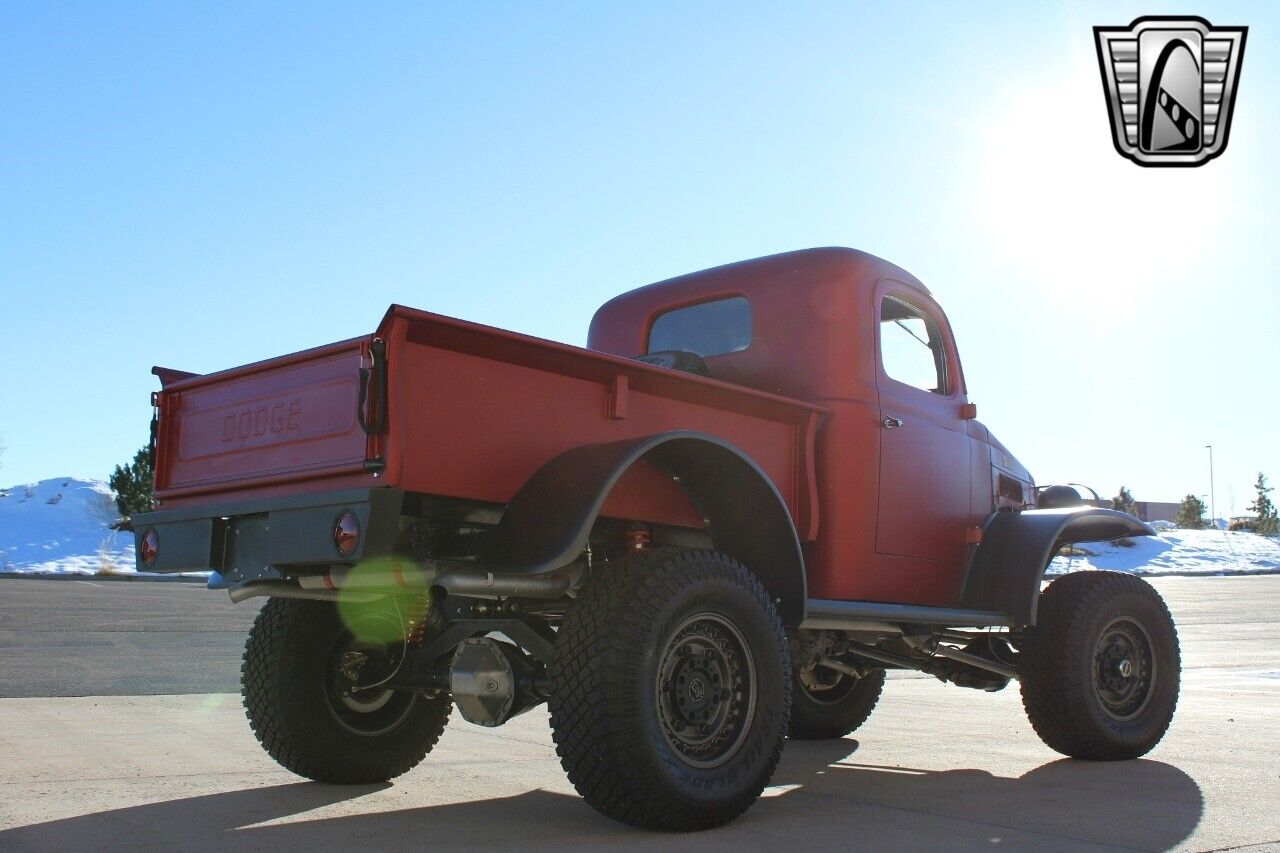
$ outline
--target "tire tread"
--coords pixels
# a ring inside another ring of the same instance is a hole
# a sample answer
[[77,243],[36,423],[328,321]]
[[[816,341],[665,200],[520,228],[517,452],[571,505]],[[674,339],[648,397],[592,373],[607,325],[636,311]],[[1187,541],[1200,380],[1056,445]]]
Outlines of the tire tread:
[[595,583],[590,582],[560,627],[556,643],[556,659],[550,670],[553,688],[549,703],[555,747],[570,781],[589,804],[607,816],[639,827],[659,829],[701,829],[723,824],[738,816],[758,798],[780,758],[790,705],[790,691],[785,691],[782,727],[761,772],[749,790],[711,809],[673,796],[646,774],[648,765],[640,752],[645,748],[627,721],[639,715],[633,689],[644,655],[634,653],[646,643],[646,633],[661,602],[671,599],[692,581],[729,581],[747,590],[770,619],[784,670],[790,681],[789,658],[781,622],[761,583],[740,564],[717,552],[654,548],[608,565]]
[[1081,693],[1077,687],[1083,677],[1082,668],[1091,665],[1093,636],[1087,629],[1093,615],[1108,602],[1120,596],[1137,595],[1157,605],[1172,639],[1175,669],[1180,669],[1178,639],[1173,620],[1163,599],[1146,581],[1129,574],[1107,571],[1083,571],[1062,576],[1051,583],[1040,596],[1037,624],[1028,634],[1028,642],[1021,656],[1020,681],[1023,706],[1034,729],[1045,745],[1068,756],[1094,760],[1121,760],[1139,757],[1152,749],[1168,729],[1178,697],[1175,687],[1173,704],[1156,733],[1139,744],[1122,744],[1100,729],[1090,704],[1092,697]]
[[[317,653],[317,640],[333,629],[334,609],[325,602],[272,598],[259,612],[245,647],[241,669],[242,699],[251,728],[266,752],[287,770],[316,781],[343,784],[364,784],[384,781],[404,773],[421,762],[439,740],[453,708],[447,694],[419,700],[420,709],[388,736],[399,735],[379,744],[336,736],[326,716],[320,685],[312,692],[301,687],[291,670]],[[413,731],[401,731],[408,726],[417,726]]]

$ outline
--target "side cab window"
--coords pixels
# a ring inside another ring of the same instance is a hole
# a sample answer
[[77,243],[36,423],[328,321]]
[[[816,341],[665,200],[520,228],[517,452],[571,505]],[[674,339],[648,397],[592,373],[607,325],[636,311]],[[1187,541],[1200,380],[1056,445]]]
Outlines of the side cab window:
[[947,342],[929,311],[914,304],[907,297],[896,294],[885,294],[880,301],[879,336],[879,355],[882,370],[890,379],[934,394],[948,396],[954,391],[956,378],[950,365]]

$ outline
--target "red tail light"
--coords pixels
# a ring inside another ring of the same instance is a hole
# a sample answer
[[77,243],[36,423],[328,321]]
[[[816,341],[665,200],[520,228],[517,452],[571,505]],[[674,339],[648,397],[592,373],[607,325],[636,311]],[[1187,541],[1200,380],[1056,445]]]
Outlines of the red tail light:
[[355,551],[359,541],[360,535],[359,521],[353,513],[346,511],[339,515],[334,524],[333,535],[333,541],[339,553],[345,556],[349,556]]
[[143,565],[147,567],[151,566],[155,561],[158,555],[159,538],[158,533],[154,528],[150,528],[143,536],[140,545],[140,555]]

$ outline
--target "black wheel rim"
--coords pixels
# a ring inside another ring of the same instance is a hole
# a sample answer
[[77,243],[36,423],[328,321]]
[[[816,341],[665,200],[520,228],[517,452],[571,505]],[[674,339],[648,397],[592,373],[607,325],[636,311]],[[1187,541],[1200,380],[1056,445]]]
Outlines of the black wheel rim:
[[836,704],[847,698],[860,680],[850,675],[816,666],[808,670],[799,670],[797,674],[798,680],[805,693],[812,701],[822,704]]
[[746,737],[753,719],[757,688],[755,662],[740,632],[726,619],[716,614],[702,613],[685,620],[671,633],[660,654],[656,678],[660,729],[667,743],[686,764],[699,769],[714,768],[729,760],[737,751]]
[[1095,645],[1093,667],[1095,692],[1104,711],[1111,717],[1119,721],[1131,720],[1141,714],[1150,700],[1156,675],[1156,662],[1150,636],[1141,623],[1129,618],[1118,618],[1111,621],[1102,631]]
[[[370,636],[386,636],[387,625],[373,627],[361,623],[342,630],[335,642],[328,659],[325,674],[325,696],[330,713],[344,729],[359,736],[374,737],[392,731],[408,717],[418,698],[415,692],[391,690],[379,685],[395,672],[404,650],[401,644],[389,645],[359,638]],[[363,623],[369,620],[385,621],[393,617],[367,614],[356,621]]]

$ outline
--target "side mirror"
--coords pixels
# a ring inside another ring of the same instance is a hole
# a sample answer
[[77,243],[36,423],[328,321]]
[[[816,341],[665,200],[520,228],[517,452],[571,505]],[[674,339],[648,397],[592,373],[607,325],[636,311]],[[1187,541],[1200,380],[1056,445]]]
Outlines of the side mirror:
[[960,412],[961,419],[968,420],[976,419],[977,415],[977,408],[976,403],[965,403],[961,405]]

